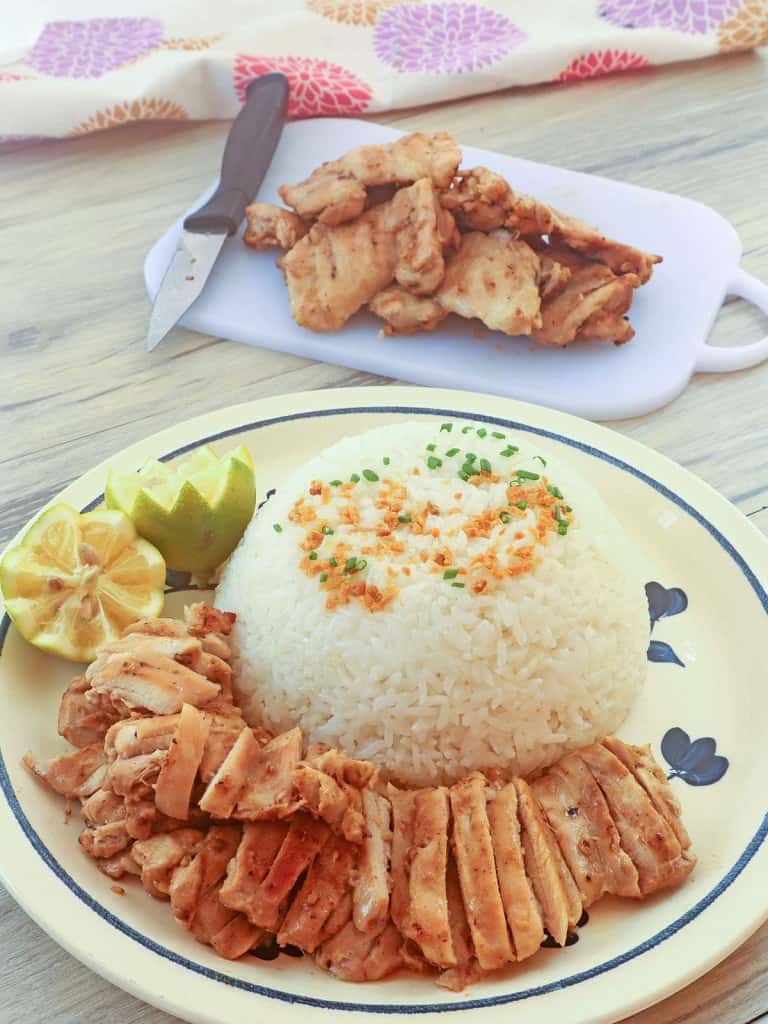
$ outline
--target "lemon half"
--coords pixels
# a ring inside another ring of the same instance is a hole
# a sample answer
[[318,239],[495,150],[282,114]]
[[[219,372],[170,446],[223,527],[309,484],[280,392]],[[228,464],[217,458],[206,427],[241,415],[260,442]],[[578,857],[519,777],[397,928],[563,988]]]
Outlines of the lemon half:
[[202,575],[209,574],[224,562],[237,544],[253,514],[256,496],[253,463],[248,449],[242,445],[220,457],[208,446],[203,446],[184,459],[169,465],[151,459],[136,473],[110,472],[105,491],[107,507],[120,510],[130,517],[139,533],[159,549],[171,569]]
[[93,661],[100,646],[121,636],[126,626],[140,618],[159,615],[164,602],[165,564],[159,550],[140,538],[132,522],[120,512],[102,509],[82,514],[68,504],[57,504],[41,514],[18,543],[7,551],[0,563],[0,586],[8,613],[25,640],[46,651],[73,661]]

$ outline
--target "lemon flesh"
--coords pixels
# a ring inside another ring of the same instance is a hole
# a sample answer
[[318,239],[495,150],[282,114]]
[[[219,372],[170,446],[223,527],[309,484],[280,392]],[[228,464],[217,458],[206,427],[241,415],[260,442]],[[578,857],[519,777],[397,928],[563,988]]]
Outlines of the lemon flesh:
[[105,491],[107,507],[120,510],[130,517],[139,533],[159,549],[171,569],[205,576],[220,566],[236,546],[253,514],[256,497],[253,463],[248,449],[242,445],[220,458],[209,446],[203,446],[184,459],[171,465],[150,459],[137,473],[110,473]]
[[164,603],[165,563],[159,551],[139,536],[132,522],[120,512],[102,509],[82,514],[67,504],[57,504],[41,514],[18,543],[7,551],[0,563],[0,584],[6,609],[22,636],[38,648],[72,661],[93,661],[100,646],[120,637],[124,629],[139,618],[159,615]]

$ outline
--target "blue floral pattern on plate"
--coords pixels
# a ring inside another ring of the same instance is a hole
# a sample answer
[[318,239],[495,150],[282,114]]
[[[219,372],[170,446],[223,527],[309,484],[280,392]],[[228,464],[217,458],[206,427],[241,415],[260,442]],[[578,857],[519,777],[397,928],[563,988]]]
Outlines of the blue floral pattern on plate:
[[[651,633],[659,619],[675,616],[682,613],[688,608],[688,599],[686,593],[680,587],[666,588],[655,580],[644,585],[648,604]],[[656,663],[666,663],[675,664],[684,668],[684,663],[677,655],[671,645],[664,641],[650,640],[647,656],[649,661]]]
[[673,727],[666,732],[661,743],[662,754],[672,769],[668,775],[668,779],[679,778],[693,786],[707,786],[718,782],[725,774],[729,766],[728,758],[716,753],[716,741],[710,737],[703,737],[692,741],[689,735],[680,727]]

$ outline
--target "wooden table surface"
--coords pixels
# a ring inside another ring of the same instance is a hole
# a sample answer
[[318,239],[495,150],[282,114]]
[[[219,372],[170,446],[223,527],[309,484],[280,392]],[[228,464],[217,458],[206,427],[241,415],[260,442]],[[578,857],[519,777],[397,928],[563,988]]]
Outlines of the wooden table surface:
[[[147,309],[141,274],[143,255],[168,224],[196,197],[218,169],[227,123],[144,124],[69,141],[6,148],[0,158],[0,309],[2,313],[0,396],[0,546],[63,486],[98,461],[153,432],[192,415],[261,396],[341,385],[390,383],[385,379],[178,330],[150,357],[144,350]],[[744,243],[744,268],[768,281],[768,155],[766,150],[768,66],[766,55],[747,54],[605,79],[569,87],[549,86],[517,90],[378,118],[404,129],[450,129],[462,142],[682,194],[714,206],[734,224]],[[681,398],[649,417],[612,424],[617,429],[660,450],[709,481],[768,533],[768,363],[741,373],[696,377]],[[108,1020],[117,1024],[170,1024],[172,1017],[145,1005],[97,977],[53,943],[0,888],[0,1023],[63,1024]],[[768,924],[709,974],[665,1002],[632,1018],[633,1024],[747,1024],[768,1018]],[[742,344],[766,333],[765,319],[746,303],[731,300],[725,306],[711,338],[715,344]]]

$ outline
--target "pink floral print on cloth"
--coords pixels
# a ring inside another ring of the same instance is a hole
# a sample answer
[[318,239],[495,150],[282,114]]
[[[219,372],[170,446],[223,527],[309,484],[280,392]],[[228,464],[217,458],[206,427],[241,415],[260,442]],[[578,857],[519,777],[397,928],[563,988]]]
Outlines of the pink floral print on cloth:
[[620,71],[634,70],[647,67],[651,64],[646,57],[638,53],[625,50],[598,50],[580,55],[572,60],[559,74],[558,79],[562,82],[592,78]]
[[600,6],[600,15],[613,24],[626,28],[663,28],[691,34],[704,34],[716,29],[719,24],[734,15],[741,6],[741,0],[604,0]]
[[28,55],[27,62],[31,67],[50,76],[69,78],[97,78],[112,70],[128,63],[156,48],[162,40],[163,26],[161,20],[154,18],[98,18],[85,21],[60,21],[47,24]]
[[403,4],[390,8],[378,20],[375,28],[374,45],[380,60],[402,72],[445,74],[470,72],[498,62],[527,38],[525,34],[500,12],[472,3],[463,3],[455,1],[446,3]]
[[294,118],[321,116],[340,116],[363,112],[368,108],[372,95],[370,87],[346,68],[323,60],[293,56],[269,58],[241,54],[236,57],[234,70],[236,94],[241,104],[245,102],[247,87],[254,78],[272,72],[281,72],[288,77],[290,84],[288,116]]

